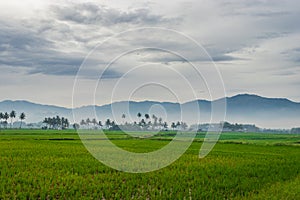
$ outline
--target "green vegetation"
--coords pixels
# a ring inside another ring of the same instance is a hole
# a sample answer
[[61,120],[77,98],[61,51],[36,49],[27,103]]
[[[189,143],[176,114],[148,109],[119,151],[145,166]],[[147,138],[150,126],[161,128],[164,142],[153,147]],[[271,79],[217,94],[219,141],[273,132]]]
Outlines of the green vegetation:
[[[199,159],[198,154],[205,134],[199,133],[195,141],[183,156],[171,165],[158,171],[142,174],[131,174],[117,171],[102,164],[90,155],[81,142],[76,132],[69,130],[15,130],[1,130],[0,135],[0,199],[297,199],[300,195],[300,135],[279,134],[237,133],[223,133],[220,141],[209,155],[203,159]],[[172,134],[163,132],[159,135],[147,139],[133,138],[119,131],[106,131],[107,136],[117,145],[127,150],[135,152],[146,152],[153,151],[162,147],[168,143]]]
[[[16,111],[12,110],[10,113],[6,112],[4,113],[0,112],[0,131],[2,127],[6,129],[7,129],[8,124],[8,120],[9,118],[11,119],[10,124],[10,129],[14,128],[13,127],[13,121],[16,117],[17,115]],[[20,121],[21,121],[20,125],[20,129],[22,126],[23,120],[25,120],[26,116],[24,112],[22,112],[19,117]]]

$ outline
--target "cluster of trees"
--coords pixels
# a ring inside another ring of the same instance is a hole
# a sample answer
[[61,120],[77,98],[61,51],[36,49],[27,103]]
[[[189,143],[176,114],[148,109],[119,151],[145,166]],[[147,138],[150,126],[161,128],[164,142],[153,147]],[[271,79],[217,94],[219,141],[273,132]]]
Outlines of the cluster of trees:
[[298,128],[293,128],[291,129],[291,133],[296,134],[300,134],[300,127]]
[[[13,128],[13,123],[14,119],[18,116],[17,115],[16,111],[12,110],[10,113],[6,112],[0,112],[0,128],[2,128],[2,125],[6,130],[8,127],[8,123],[9,125],[8,121],[10,118],[10,128]],[[18,128],[22,128],[22,124],[24,119],[25,121],[26,116],[24,112],[22,112],[19,116],[20,122],[21,120],[20,127]]]
[[[75,124],[73,125],[74,129],[78,129],[80,125],[81,126],[87,126],[89,130],[90,129],[94,129],[101,128],[111,130],[120,130],[118,129],[127,130],[168,130],[169,126],[167,122],[162,120],[162,118],[155,115],[150,116],[149,114],[145,114],[143,115],[139,112],[138,114],[137,112],[138,121],[133,121],[135,122],[130,123],[126,121],[126,115],[122,113],[121,119],[122,117],[123,122],[122,124],[118,124],[114,121],[110,119],[107,119],[103,124],[102,121],[97,121],[96,119],[92,119],[88,118],[86,120],[82,119],[79,126],[79,124]],[[173,130],[180,129],[185,130],[189,127],[188,126],[185,122],[181,122],[177,121],[179,122],[172,122],[170,126]]]
[[69,128],[70,124],[68,119],[63,117],[57,116],[55,117],[51,117],[53,118],[49,117],[44,119],[43,122],[44,123],[47,125],[42,128],[44,129],[65,129]]

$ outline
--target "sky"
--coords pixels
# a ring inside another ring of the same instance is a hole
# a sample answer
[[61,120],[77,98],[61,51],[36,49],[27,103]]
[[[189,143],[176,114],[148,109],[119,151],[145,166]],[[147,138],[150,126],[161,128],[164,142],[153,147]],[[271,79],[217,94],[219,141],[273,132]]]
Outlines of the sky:
[[300,26],[298,20],[300,16],[300,2],[292,0],[255,0],[251,1],[241,0],[192,0],[188,1],[178,0],[171,1],[161,0],[138,1],[130,0],[117,1],[113,0],[98,1],[44,0],[0,1],[0,100],[26,100],[38,103],[56,105],[68,107],[95,104],[100,105],[123,100],[148,100],[182,102],[198,99],[212,99],[244,93],[256,94],[267,97],[287,98],[300,103]]

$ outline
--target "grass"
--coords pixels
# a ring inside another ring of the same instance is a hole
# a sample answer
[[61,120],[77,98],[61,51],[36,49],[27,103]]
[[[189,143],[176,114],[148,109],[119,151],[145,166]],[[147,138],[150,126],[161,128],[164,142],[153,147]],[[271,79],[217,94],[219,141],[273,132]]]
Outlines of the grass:
[[[300,140],[299,135],[295,135],[228,133],[223,134],[220,141],[209,155],[203,159],[199,159],[198,154],[204,137],[199,134],[196,140],[181,158],[169,166],[160,170],[143,174],[133,174],[117,171],[102,164],[90,155],[81,142],[77,134],[73,131],[27,130],[1,130],[0,135],[0,199],[297,199],[300,195],[300,147],[295,143]],[[145,139],[141,139],[129,137],[119,132],[107,132],[108,138],[114,138],[113,142],[124,149],[135,152],[147,152],[156,150],[168,144],[170,136]]]

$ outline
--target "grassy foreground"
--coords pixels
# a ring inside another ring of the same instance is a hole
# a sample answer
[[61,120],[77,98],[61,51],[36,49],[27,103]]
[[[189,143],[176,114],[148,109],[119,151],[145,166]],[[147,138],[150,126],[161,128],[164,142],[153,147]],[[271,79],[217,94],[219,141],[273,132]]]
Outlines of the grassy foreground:
[[[300,195],[300,156],[299,135],[228,133],[223,134],[220,141],[209,155],[203,159],[199,159],[198,155],[201,144],[201,134],[182,157],[169,166],[160,170],[143,174],[133,174],[116,171],[102,164],[90,155],[84,147],[75,132],[71,131],[12,130],[0,131],[0,199],[244,199],[297,199]],[[169,142],[167,138],[162,140],[163,136],[146,139],[133,139],[119,132],[109,132],[109,137],[113,139],[114,143],[123,148],[134,152],[153,151],[165,145]]]

